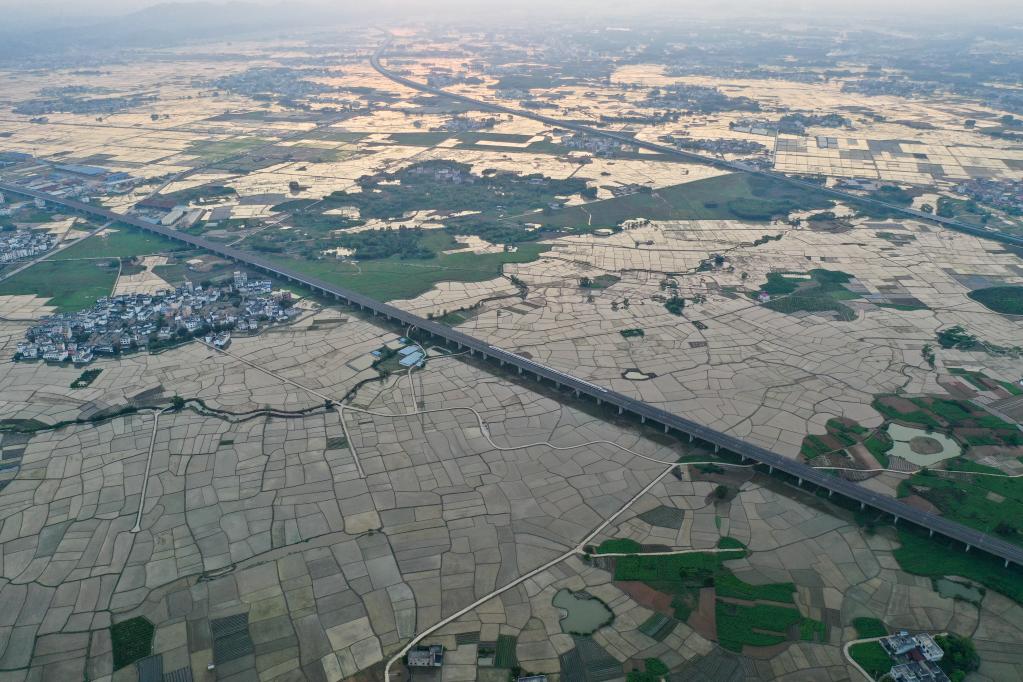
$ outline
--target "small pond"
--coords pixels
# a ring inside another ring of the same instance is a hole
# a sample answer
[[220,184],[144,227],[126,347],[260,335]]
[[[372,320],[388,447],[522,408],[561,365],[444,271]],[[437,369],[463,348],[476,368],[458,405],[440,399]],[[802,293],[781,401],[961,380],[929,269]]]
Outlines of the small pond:
[[560,620],[562,632],[589,635],[611,621],[613,615],[609,608],[599,600],[584,593],[575,593],[566,589],[560,589],[553,598],[553,605],[566,613]]
[[942,596],[948,598],[956,598],[977,604],[981,602],[983,595],[976,587],[944,578],[940,578],[934,581],[934,585],[937,592]]
[[887,432],[894,442],[894,446],[889,454],[901,457],[914,464],[921,467],[928,467],[943,461],[957,457],[961,454],[961,448],[954,440],[943,434],[936,432],[929,433],[923,430],[892,423],[887,427]]

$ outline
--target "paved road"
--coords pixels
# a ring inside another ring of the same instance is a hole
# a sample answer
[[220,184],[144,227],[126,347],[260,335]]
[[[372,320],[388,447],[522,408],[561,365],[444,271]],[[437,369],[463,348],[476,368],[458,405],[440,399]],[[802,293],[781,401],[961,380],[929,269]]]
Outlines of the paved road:
[[463,102],[480,109],[509,114],[538,121],[550,126],[571,130],[590,135],[603,137],[670,156],[713,166],[734,172],[742,172],[774,179],[841,199],[885,208],[913,218],[937,223],[949,228],[976,236],[1023,247],[1023,237],[1005,234],[921,211],[836,189],[825,188],[818,184],[791,177],[781,173],[761,170],[741,162],[732,162],[656,143],[639,140],[629,136],[569,121],[554,118],[523,109],[518,109],[476,99],[411,80],[387,69],[380,64],[379,52],[371,57],[371,64],[379,73],[393,81],[410,88]]
[[530,374],[594,399],[618,407],[620,413],[627,412],[670,430],[689,435],[747,459],[751,459],[805,481],[922,527],[999,557],[1007,562],[1023,565],[1023,548],[941,517],[916,509],[894,499],[766,449],[625,395],[610,390],[489,344],[485,341],[361,294],[275,263],[255,254],[92,205],[0,182],[0,190],[41,199],[108,220],[117,221],[202,249],[265,272],[281,279],[302,285],[320,294],[347,302],[407,327],[411,326],[470,352]]

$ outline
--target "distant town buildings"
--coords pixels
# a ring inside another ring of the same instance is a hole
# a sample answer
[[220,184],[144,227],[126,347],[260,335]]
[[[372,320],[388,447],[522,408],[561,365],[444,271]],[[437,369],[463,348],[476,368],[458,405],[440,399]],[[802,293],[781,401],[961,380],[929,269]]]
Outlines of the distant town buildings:
[[582,133],[574,133],[561,139],[561,144],[567,148],[588,151],[598,156],[609,156],[618,151],[634,151],[634,147],[630,145],[624,145],[616,140],[602,136],[589,135]]
[[290,305],[290,291],[275,297],[270,280],[250,280],[242,273],[235,273],[233,284],[205,287],[189,284],[158,294],[135,294],[100,298],[92,309],[73,313],[63,313],[45,318],[27,331],[25,340],[18,343],[16,359],[88,364],[98,356],[109,356],[172,345],[196,337],[205,337],[206,343],[222,349],[230,343],[232,331],[251,333],[259,330],[261,325],[287,322],[299,312]]
[[1023,181],[1009,181],[986,178],[975,178],[960,184],[955,188],[956,192],[965,195],[973,200],[1017,216],[1023,215]]
[[498,120],[493,117],[478,118],[462,115],[457,115],[444,122],[432,130],[438,131],[461,132],[468,132],[482,130],[486,130],[492,128],[497,124]]
[[43,230],[18,230],[11,232],[0,232],[0,263],[12,263],[45,253],[53,248],[57,242],[56,235]]
[[768,152],[767,147],[758,142],[749,140],[721,138],[717,139],[691,139],[681,135],[677,136],[669,134],[661,137],[660,140],[677,148],[692,151],[705,151],[714,154],[756,155]]
[[31,155],[15,152],[0,152],[0,166],[13,166],[11,173],[17,176],[17,183],[28,189],[47,193],[58,197],[79,198],[88,202],[88,197],[124,193],[143,181],[122,171],[112,171],[104,167],[72,163],[52,164],[35,158]]

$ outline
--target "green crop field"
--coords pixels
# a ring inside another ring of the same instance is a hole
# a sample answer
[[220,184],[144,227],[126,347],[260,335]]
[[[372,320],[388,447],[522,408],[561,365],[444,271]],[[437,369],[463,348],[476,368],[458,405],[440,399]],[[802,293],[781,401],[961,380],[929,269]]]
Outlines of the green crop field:
[[214,163],[235,156],[243,154],[268,142],[264,139],[252,137],[242,137],[208,142],[195,142],[185,152],[196,155],[205,163]]
[[682,576],[706,572],[711,573],[717,570],[721,563],[726,560],[742,558],[746,555],[746,550],[742,548],[731,549],[726,547],[729,551],[710,553],[701,552],[686,554],[646,556],[640,554],[618,558],[615,564],[615,580],[636,580],[649,583],[682,583]]
[[809,271],[810,280],[784,276],[791,273],[769,273],[767,282],[760,290],[775,297],[763,305],[775,311],[790,314],[797,312],[833,312],[840,320],[851,321],[857,318],[855,312],[840,301],[859,298],[860,296],[842,286],[851,279],[851,275],[843,272],[818,269]]
[[681,184],[556,210],[549,215],[536,218],[547,226],[579,229],[612,227],[627,219],[644,218],[655,220],[722,219],[756,221],[769,221],[773,216],[784,215],[793,210],[831,207],[832,202],[819,193],[791,186],[771,179],[736,173]]
[[[920,495],[939,508],[943,515],[975,529],[990,533],[1010,542],[1023,545],[1023,531],[1020,527],[1020,521],[1023,517],[1023,480],[998,476],[977,475],[970,479],[963,478],[949,479],[926,470],[911,477],[908,481],[908,485],[899,487],[901,491],[908,493],[910,486]],[[997,469],[979,464],[964,458],[959,458],[949,463],[949,469],[995,474],[1003,473]]]
[[124,667],[150,654],[155,631],[153,624],[144,617],[140,616],[117,623],[110,627],[110,633],[114,671]]
[[92,258],[129,257],[154,254],[185,249],[184,245],[154,234],[149,234],[128,226],[115,226],[104,234],[89,237],[55,255],[52,260],[71,260]]
[[882,637],[888,634],[887,628],[882,621],[876,618],[868,617],[858,617],[853,620],[853,625],[857,634],[857,638],[861,638]]
[[994,311],[1005,314],[1023,315],[1023,286],[1004,286],[985,288],[969,292],[967,296]]
[[800,635],[800,640],[814,642],[827,642],[827,624],[810,618],[803,618],[799,625]]
[[1021,444],[1023,437],[1015,426],[969,402],[932,396],[906,398],[917,408],[910,411],[901,411],[891,404],[896,397],[882,394],[875,397],[872,406],[888,419],[918,425],[925,428],[942,429],[987,429],[988,444],[1002,444],[1010,446]]
[[294,269],[384,301],[411,298],[428,291],[438,282],[447,281],[480,282],[500,276],[503,266],[508,263],[523,263],[533,261],[548,247],[539,243],[520,244],[516,251],[490,254],[457,253],[451,254],[438,253],[436,257],[427,259],[402,259],[396,256],[388,258],[361,261],[356,264],[327,260],[308,260],[269,255],[269,258]]
[[716,576],[715,581],[716,594],[720,597],[727,597],[752,601],[761,600],[795,604],[794,594],[797,587],[792,583],[775,583],[760,585],[755,585],[746,583],[725,568]]
[[642,550],[642,545],[634,540],[624,538],[620,539],[610,539],[603,541],[596,550],[596,554],[613,553],[640,553]]
[[732,651],[741,652],[743,645],[762,647],[779,644],[787,640],[786,631],[790,626],[800,623],[803,619],[798,610],[793,608],[759,604],[752,607],[718,601],[716,605],[716,616],[718,640],[721,646]]
[[510,635],[499,635],[496,644],[496,652],[494,660],[494,666],[498,668],[512,668],[518,665],[516,654],[517,644],[517,638]]
[[50,299],[49,304],[55,306],[59,312],[69,312],[90,308],[94,305],[97,298],[110,294],[116,281],[118,266],[116,259],[107,259],[73,261],[43,261],[0,283],[0,295],[32,294]]
[[916,533],[899,528],[900,547],[892,553],[902,569],[909,573],[931,577],[960,576],[981,584],[988,588],[999,592],[1023,605],[1023,569],[1015,564],[1005,567],[1002,560],[980,551],[965,552],[961,544]]

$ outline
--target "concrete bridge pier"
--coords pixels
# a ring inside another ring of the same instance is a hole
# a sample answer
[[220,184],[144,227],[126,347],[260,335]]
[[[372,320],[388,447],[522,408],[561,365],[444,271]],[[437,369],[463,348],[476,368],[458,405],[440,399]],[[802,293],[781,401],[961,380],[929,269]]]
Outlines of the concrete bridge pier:
[[623,414],[624,410],[620,405],[618,408],[618,414],[621,415]]

